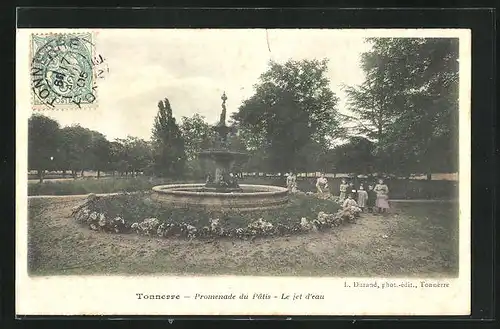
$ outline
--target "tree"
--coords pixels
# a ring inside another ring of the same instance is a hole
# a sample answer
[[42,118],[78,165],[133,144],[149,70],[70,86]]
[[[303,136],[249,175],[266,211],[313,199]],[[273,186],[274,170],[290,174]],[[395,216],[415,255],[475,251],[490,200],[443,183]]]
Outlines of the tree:
[[182,121],[180,128],[184,142],[187,164],[187,171],[194,177],[198,178],[205,177],[208,171],[214,169],[208,162],[198,157],[198,153],[204,149],[208,149],[212,147],[216,137],[216,131],[206,122],[204,117],[198,114],[195,114],[191,117],[182,117]]
[[[377,169],[384,171],[390,171],[406,174],[417,171],[431,172],[437,170],[454,171],[458,162],[454,155],[458,154],[456,129],[458,121],[458,40],[450,38],[377,38],[368,40],[373,48],[362,56],[362,67],[367,79],[359,86],[345,88],[349,99],[349,108],[355,114],[351,117],[358,125],[357,134],[368,137],[376,142],[376,153],[378,157]],[[451,157],[454,161],[440,161]]]
[[110,143],[110,168],[113,172],[113,177],[116,171],[122,175],[128,170],[127,164],[125,160],[125,156],[126,152],[125,149],[124,140],[116,139]]
[[149,143],[141,139],[134,137],[128,136],[125,143],[128,154],[128,167],[135,177],[138,172],[143,172],[147,168],[148,168],[152,160],[152,149]]
[[172,110],[169,102],[166,98],[158,103],[158,113],[155,119],[154,125],[152,133],[152,138],[154,150],[154,161],[153,166],[155,173],[162,176],[175,177],[183,174],[186,158],[184,143],[181,132],[172,114]]
[[244,102],[237,112],[232,117],[238,126],[249,150],[263,149],[267,152],[268,166],[272,171],[281,172],[304,166],[298,154],[313,141],[325,149],[329,147],[329,137],[341,132],[337,117],[337,98],[329,87],[329,80],[326,76],[328,60],[306,60],[298,61],[290,60],[283,64],[271,62],[268,70],[260,76],[259,82],[255,87],[256,91],[254,95]]
[[81,171],[83,176],[83,170],[92,168],[92,159],[93,157],[91,149],[92,145],[92,134],[90,130],[77,125],[61,128],[61,158],[65,159],[61,166],[62,168],[71,170],[73,178],[76,178],[77,172]]
[[117,138],[113,143],[112,150],[112,154],[114,161],[114,165],[120,173],[122,175],[128,176],[128,174],[131,170],[131,162],[132,162],[131,158],[131,154],[130,145],[127,139],[121,139]]
[[96,131],[90,131],[91,137],[90,154],[91,168],[97,172],[97,178],[100,178],[101,171],[111,169],[111,144],[104,135]]
[[30,117],[28,121],[28,166],[30,170],[37,170],[40,183],[43,182],[44,171],[54,166],[54,160],[57,160],[56,154],[57,154],[60,144],[61,138],[59,128],[59,124],[55,121],[43,115],[35,114]]
[[373,154],[374,148],[374,143],[367,139],[362,137],[350,137],[347,143],[340,145],[333,149],[331,157],[333,158],[335,168],[341,172],[349,173],[357,175],[361,174],[368,175],[373,174],[373,170],[374,158]]
[[186,158],[189,161],[196,159],[200,151],[211,147],[215,137],[215,130],[206,122],[204,117],[198,114],[195,114],[191,117],[182,117],[180,128],[184,142]]

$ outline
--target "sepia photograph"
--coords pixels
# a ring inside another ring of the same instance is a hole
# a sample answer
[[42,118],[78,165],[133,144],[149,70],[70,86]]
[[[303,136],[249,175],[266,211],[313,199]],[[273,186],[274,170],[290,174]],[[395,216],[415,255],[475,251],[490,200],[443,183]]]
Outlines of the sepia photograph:
[[[470,35],[459,30],[394,30],[276,29],[148,29],[46,30],[18,29],[18,112],[17,149],[25,158],[18,160],[17,177],[25,207],[17,222],[17,256],[26,280],[90,280],[102,277],[178,277],[188,280],[195,278],[267,278],[272,281],[338,279],[338,289],[362,289],[363,293],[396,287],[402,296],[428,290],[437,293],[465,281],[459,288],[469,306],[469,215],[461,188],[468,189],[470,150],[462,142],[470,123],[469,92],[470,68]],[[141,289],[139,281],[131,299],[176,299],[205,300],[238,298],[238,294],[196,291],[178,295],[160,288],[156,291]],[[329,293],[309,290],[289,298],[327,301]],[[250,292],[249,300],[284,299],[260,289]]]

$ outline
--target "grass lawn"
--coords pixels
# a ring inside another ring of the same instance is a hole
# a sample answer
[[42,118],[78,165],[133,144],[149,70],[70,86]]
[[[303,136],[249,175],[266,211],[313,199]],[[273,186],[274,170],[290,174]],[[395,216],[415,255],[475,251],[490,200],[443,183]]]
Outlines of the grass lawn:
[[[61,180],[48,180],[41,183],[37,181],[28,181],[28,196],[41,195],[79,195],[93,193],[97,194],[102,193],[128,192],[141,191],[149,191],[153,186],[166,184],[183,183],[202,183],[202,180],[192,180],[194,181],[184,180],[177,181],[170,179],[156,178],[144,176],[136,177],[105,177],[98,179],[93,177],[82,179],[80,178],[75,180],[71,179]],[[284,186],[284,183],[278,180],[271,180],[263,178],[248,178],[239,182],[242,184],[267,184]]]
[[54,181],[44,181],[43,183],[35,182],[28,182],[28,195],[79,195],[93,193],[97,194],[102,193],[127,192],[150,190],[154,185],[170,184],[172,180],[140,176],[135,178],[115,177],[104,177],[100,179],[92,178],[72,180],[74,179]]
[[29,199],[29,225],[28,268],[31,275],[95,275],[99,274],[134,275],[161,274],[194,275],[274,275],[360,277],[380,276],[387,277],[452,277],[458,275],[458,217],[455,203],[395,203],[391,214],[384,216],[362,214],[356,224],[346,224],[328,231],[271,238],[263,238],[250,241],[231,239],[216,239],[212,241],[152,238],[130,234],[114,234],[94,232],[82,226],[70,217],[72,207],[83,202],[81,198],[59,199]]

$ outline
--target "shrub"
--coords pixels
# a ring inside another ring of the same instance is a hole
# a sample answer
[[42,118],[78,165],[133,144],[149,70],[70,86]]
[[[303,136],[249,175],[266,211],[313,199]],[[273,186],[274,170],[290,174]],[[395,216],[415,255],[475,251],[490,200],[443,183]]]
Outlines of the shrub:
[[291,197],[290,205],[281,209],[248,212],[228,211],[216,211],[204,209],[169,208],[152,200],[149,192],[136,194],[124,194],[109,196],[100,196],[90,195],[86,202],[74,209],[73,216],[78,221],[87,225],[93,230],[118,233],[125,233],[134,232],[141,235],[165,237],[207,238],[222,237],[235,237],[245,239],[261,236],[275,236],[305,232],[313,230],[322,230],[340,225],[345,222],[353,221],[359,216],[359,212],[354,209],[341,209],[337,203],[328,199],[320,199],[315,196],[296,195]]

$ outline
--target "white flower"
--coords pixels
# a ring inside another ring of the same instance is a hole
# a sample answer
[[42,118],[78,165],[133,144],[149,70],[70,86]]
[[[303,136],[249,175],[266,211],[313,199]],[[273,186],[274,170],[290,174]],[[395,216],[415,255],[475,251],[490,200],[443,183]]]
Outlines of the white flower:
[[334,221],[335,215],[322,212],[319,212],[318,215],[317,220],[322,224],[329,223]]
[[248,225],[249,228],[258,229],[264,229],[271,223],[266,222],[261,218],[258,219],[252,222]]
[[91,223],[90,226],[91,229],[93,230],[97,230],[97,226],[95,224]]
[[157,229],[157,235],[159,236],[163,236],[163,235],[165,231],[165,224],[163,223],[159,225]]
[[143,220],[143,224],[145,224],[149,226],[158,226],[159,224],[159,223],[158,219],[154,218],[148,218]]
[[138,223],[133,223],[131,226],[132,229],[137,229],[139,225]]
[[219,226],[219,221],[221,221],[217,218],[218,219],[210,219],[210,227],[213,231],[214,230]]
[[148,232],[151,230],[155,229],[158,227],[159,223],[158,219],[154,218],[146,218],[139,224],[139,228],[143,231]]
[[187,226],[186,224],[186,228],[188,231],[188,237],[191,238],[196,236],[197,228],[193,226],[188,224]]
[[300,224],[302,228],[306,230],[310,230],[312,228],[312,224],[304,217],[302,217],[301,220]]
[[269,230],[273,228],[273,227],[272,223],[265,221],[261,218],[257,221],[259,226],[259,227],[265,230]]
[[321,212],[318,213],[318,220],[320,223],[324,223],[326,220],[326,215],[325,213],[321,211]]
[[84,208],[83,210],[83,214],[86,216],[87,216],[91,213],[90,212],[88,208]]
[[105,214],[100,213],[102,214],[99,214],[99,222],[98,222],[101,227],[106,225],[106,219],[104,215]]
[[92,212],[89,217],[90,220],[97,220],[98,216],[98,213],[96,212]]

